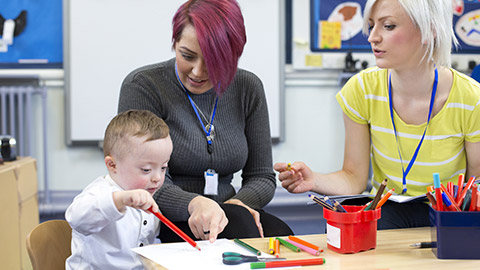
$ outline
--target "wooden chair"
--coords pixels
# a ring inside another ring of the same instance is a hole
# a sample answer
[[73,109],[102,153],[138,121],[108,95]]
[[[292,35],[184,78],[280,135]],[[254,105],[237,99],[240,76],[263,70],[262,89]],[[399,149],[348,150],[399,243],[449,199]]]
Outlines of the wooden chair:
[[65,261],[71,254],[71,244],[72,230],[67,221],[63,220],[49,220],[38,225],[26,236],[26,246],[34,270],[50,270],[65,269]]

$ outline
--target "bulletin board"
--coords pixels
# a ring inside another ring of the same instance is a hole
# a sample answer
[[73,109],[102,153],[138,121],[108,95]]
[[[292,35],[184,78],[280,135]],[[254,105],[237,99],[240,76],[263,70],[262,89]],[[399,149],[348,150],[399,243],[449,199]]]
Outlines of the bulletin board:
[[[372,50],[366,36],[362,33],[363,17],[363,11],[365,6],[366,0],[310,0],[310,26],[311,51],[318,52],[353,51],[359,52],[364,51]],[[452,52],[473,54],[480,53],[480,0],[453,0],[454,10],[453,27],[459,43],[458,49]],[[341,22],[341,31],[331,24],[334,22]],[[332,40],[337,40],[337,46],[325,46],[335,44],[335,42],[328,42],[329,37]],[[338,43],[338,36],[342,40]],[[336,31],[341,33],[334,33]]]
[[[23,31],[13,38],[13,43],[7,47],[7,51],[0,51],[0,68],[61,68],[63,60],[62,19],[62,0],[0,0],[0,14],[5,20],[17,18],[22,11],[26,11],[26,23]],[[1,34],[3,39],[3,31],[0,31],[0,36]],[[21,28],[16,25],[17,30]]]
[[[311,25],[310,30],[310,41],[311,51],[315,52],[336,51],[372,51],[366,36],[362,34],[363,16],[363,12],[366,0],[334,0],[310,0],[310,21]],[[341,24],[333,25],[322,25],[322,21],[326,21],[330,24],[337,22]],[[327,45],[332,43],[332,46],[325,46],[325,42],[321,41],[326,41]],[[328,39],[333,39],[335,42],[328,42]],[[329,33],[324,33],[328,31]],[[339,33],[334,33],[336,31]]]

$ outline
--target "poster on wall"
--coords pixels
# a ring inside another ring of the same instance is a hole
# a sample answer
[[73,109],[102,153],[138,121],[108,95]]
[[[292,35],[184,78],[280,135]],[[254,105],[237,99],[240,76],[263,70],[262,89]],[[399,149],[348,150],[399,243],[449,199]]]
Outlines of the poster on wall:
[[7,0],[1,1],[0,8],[0,68],[61,68],[63,60],[63,50],[62,31],[63,27],[62,18],[62,0],[45,0],[41,1],[35,0]]
[[[372,50],[366,36],[362,33],[363,19],[363,11],[365,6],[366,0],[310,0],[310,23],[311,51],[315,52],[344,51],[352,51],[359,52]],[[480,0],[452,0],[453,8],[453,27],[460,46],[452,52],[465,53],[480,53]]]

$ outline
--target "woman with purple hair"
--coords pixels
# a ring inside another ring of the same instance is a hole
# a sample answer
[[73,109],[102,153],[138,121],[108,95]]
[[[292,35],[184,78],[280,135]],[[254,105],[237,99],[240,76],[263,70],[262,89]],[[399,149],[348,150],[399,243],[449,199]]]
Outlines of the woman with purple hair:
[[[199,239],[214,241],[218,238],[242,238],[287,235],[293,234],[289,226],[276,217],[261,210],[273,197],[276,187],[276,180],[272,165],[271,137],[266,99],[261,80],[253,73],[237,68],[246,40],[244,21],[240,8],[236,0],[191,0],[184,3],[177,11],[173,19],[172,46],[176,55],[173,59],[140,68],[129,74],[124,81],[121,89],[118,112],[133,109],[148,109],[166,121],[169,128],[174,147],[164,185],[153,195],[163,214],[189,235]],[[164,225],[159,233],[162,242],[182,241]],[[231,183],[234,173],[241,171],[241,187],[237,192]]]

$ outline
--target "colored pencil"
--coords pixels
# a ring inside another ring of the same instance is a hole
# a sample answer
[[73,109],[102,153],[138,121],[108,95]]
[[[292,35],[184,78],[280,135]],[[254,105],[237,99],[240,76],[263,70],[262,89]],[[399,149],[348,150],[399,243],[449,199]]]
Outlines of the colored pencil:
[[274,242],[274,256],[277,258],[281,257],[280,256],[280,241],[277,239],[275,239]]
[[249,251],[257,255],[261,255],[261,252],[257,249],[244,242],[237,238],[236,239],[235,237],[234,242],[238,244]]
[[317,265],[321,265],[325,263],[325,259],[323,258],[315,258],[313,259],[304,259],[292,260],[280,261],[260,262],[256,262],[250,263],[250,269],[260,269],[266,268],[287,267],[298,266]]
[[363,211],[365,211],[368,207],[369,209],[369,207],[373,201],[371,201],[367,203],[359,210],[358,211],[358,212]]
[[393,188],[387,192],[384,196],[382,196],[381,200],[380,200],[375,208],[376,209],[380,208],[388,199],[393,193],[394,192],[394,188]]
[[315,202],[323,207],[333,211],[334,210],[332,206],[328,204],[324,201],[317,197],[311,194],[307,195]]
[[321,252],[323,252],[323,249],[313,244],[299,238],[291,235],[287,237],[289,238],[288,239],[295,242],[311,248],[317,250]]
[[347,212],[338,201],[334,201],[334,210],[338,211],[336,212],[341,212],[345,213]]
[[301,249],[295,245],[294,245],[288,241],[280,238],[278,237],[275,238],[281,243],[279,244],[283,245],[293,251],[298,253],[299,251],[300,253]]
[[380,200],[383,193],[386,187],[387,183],[387,179],[384,179],[381,184],[372,203],[370,206],[365,209],[365,210],[374,209]]
[[318,256],[320,255],[320,251],[316,249],[311,248],[303,245],[291,240],[287,239],[284,241],[288,241],[291,244],[305,252],[312,254],[310,255]]
[[201,250],[200,248],[195,241],[194,241],[187,235],[174,224],[170,221],[164,216],[161,213],[157,212],[153,212],[152,207],[151,207],[147,210],[149,211],[155,215],[156,217],[160,219],[160,221],[166,225],[180,237],[194,247],[200,251]]
[[274,248],[275,243],[275,239],[274,237],[270,237],[269,240],[269,246],[268,253],[270,254],[274,254],[275,249]]

